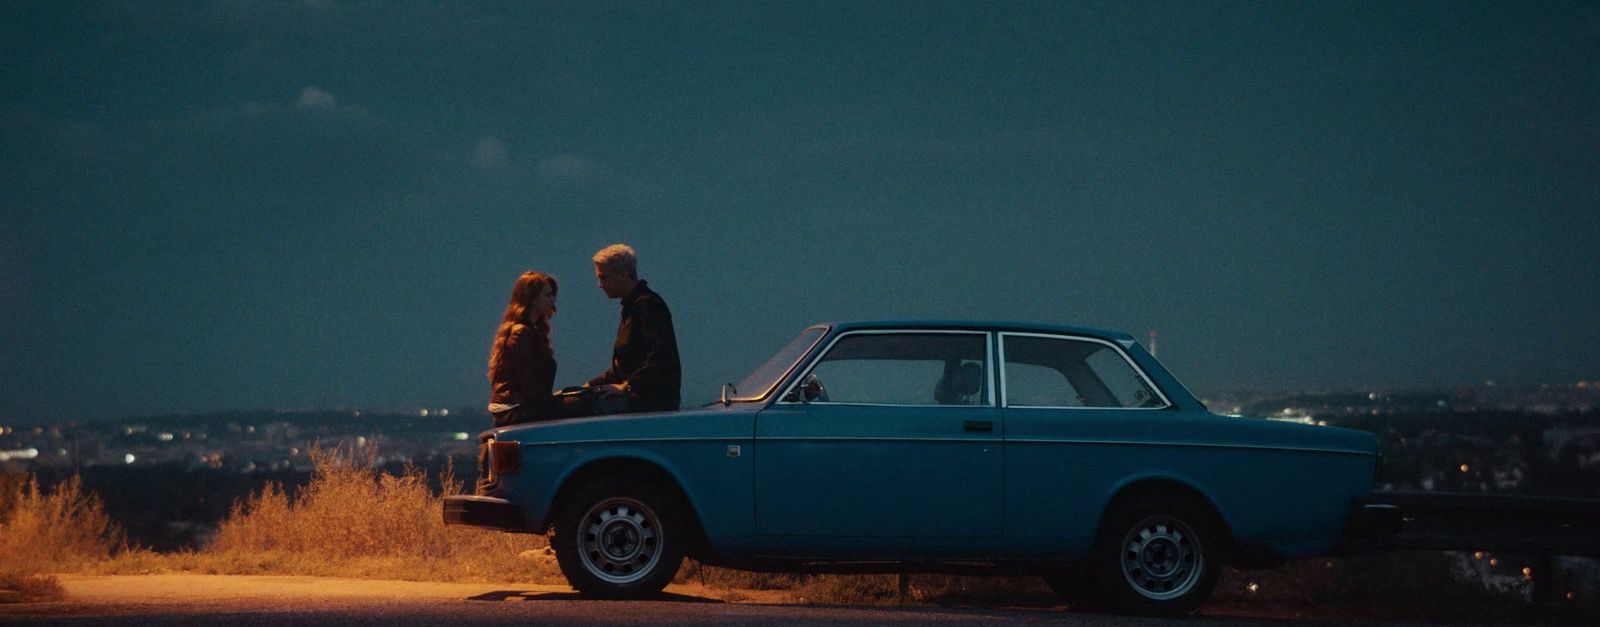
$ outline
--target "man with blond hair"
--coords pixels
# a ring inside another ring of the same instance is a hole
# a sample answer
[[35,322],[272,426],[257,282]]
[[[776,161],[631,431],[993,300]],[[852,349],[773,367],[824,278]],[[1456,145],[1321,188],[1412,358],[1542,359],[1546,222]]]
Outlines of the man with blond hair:
[[621,319],[613,349],[613,358],[609,369],[588,382],[586,386],[599,391],[604,397],[626,397],[628,412],[671,411],[680,407],[681,370],[671,314],[664,300],[637,276],[637,256],[633,249],[623,244],[613,244],[598,251],[592,258],[599,286],[609,299],[621,299]]

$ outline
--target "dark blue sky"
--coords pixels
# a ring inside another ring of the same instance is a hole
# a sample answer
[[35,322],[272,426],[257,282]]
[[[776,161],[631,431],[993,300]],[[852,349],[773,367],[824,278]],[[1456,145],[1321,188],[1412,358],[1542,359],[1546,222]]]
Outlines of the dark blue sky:
[[562,385],[579,383],[605,366],[617,310],[594,285],[589,254],[616,240],[639,249],[642,273],[673,306],[683,352],[686,402],[709,400],[805,326],[821,320],[892,317],[1021,319],[1160,333],[1161,359],[1199,394],[1221,389],[1569,382],[1600,378],[1600,6],[1593,3],[627,3],[364,3],[231,1],[174,3],[7,2],[0,9],[0,423],[245,408],[475,406],[486,401],[486,349],[514,278],[526,268],[548,271],[564,282],[554,335]]

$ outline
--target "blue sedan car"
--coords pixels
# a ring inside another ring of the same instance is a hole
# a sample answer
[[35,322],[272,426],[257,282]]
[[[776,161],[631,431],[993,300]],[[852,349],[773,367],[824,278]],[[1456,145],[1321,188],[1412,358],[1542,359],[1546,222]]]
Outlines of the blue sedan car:
[[496,429],[483,434],[478,494],[446,499],[446,522],[527,533],[555,532],[551,541],[560,567],[574,589],[598,597],[634,597],[657,592],[671,580],[685,554],[710,564],[752,570],[799,572],[931,572],[1039,575],[1071,602],[1140,614],[1188,614],[1208,597],[1223,563],[1251,566],[1332,553],[1364,517],[1378,462],[1375,436],[1366,432],[1213,415],[1128,334],[1083,328],[1019,323],[892,321],[822,324],[809,328],[739,384],[725,386],[721,402],[693,410],[574,419]]

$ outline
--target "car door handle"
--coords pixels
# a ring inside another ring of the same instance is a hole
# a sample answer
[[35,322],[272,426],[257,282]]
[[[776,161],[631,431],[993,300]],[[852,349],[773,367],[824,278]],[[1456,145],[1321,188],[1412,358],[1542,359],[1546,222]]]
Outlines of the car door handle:
[[964,428],[966,432],[993,432],[993,421],[964,421]]

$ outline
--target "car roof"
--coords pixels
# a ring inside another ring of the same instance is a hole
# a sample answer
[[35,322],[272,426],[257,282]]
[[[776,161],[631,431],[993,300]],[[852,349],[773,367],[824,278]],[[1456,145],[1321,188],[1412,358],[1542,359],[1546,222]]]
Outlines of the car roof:
[[864,320],[822,323],[841,331],[894,329],[935,330],[969,330],[1056,333],[1094,337],[1114,341],[1134,341],[1131,335],[1122,332],[1084,327],[1015,321],[951,320]]

